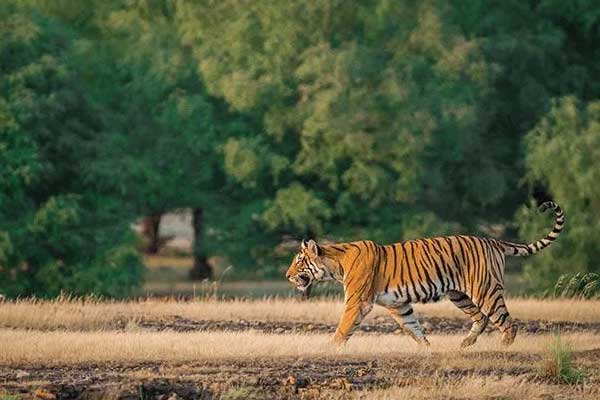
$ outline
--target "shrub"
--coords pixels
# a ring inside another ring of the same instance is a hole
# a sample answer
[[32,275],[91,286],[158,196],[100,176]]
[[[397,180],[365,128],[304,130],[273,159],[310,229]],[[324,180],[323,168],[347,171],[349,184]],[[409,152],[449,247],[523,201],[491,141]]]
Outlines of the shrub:
[[546,377],[561,383],[568,384],[578,384],[583,382],[586,376],[583,370],[574,367],[572,360],[572,353],[571,346],[567,343],[562,341],[559,331],[554,335],[554,340],[550,343],[542,360],[541,374]]
[[594,273],[577,273],[573,274],[564,274],[560,276],[554,288],[553,296],[556,298],[576,298],[587,299],[599,296],[600,294],[600,274]]

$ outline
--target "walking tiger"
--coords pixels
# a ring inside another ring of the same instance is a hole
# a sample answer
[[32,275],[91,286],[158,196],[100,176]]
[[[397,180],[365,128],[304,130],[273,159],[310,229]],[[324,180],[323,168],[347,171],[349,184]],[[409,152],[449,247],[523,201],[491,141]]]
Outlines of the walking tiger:
[[490,321],[502,334],[502,344],[509,345],[514,341],[518,328],[510,316],[504,300],[504,278],[505,256],[526,256],[534,254],[548,246],[560,235],[564,225],[564,212],[555,202],[545,202],[540,208],[541,213],[550,208],[555,212],[555,224],[551,232],[542,239],[529,244],[519,244],[495,239],[469,236],[451,236],[412,240],[383,246],[367,240],[348,243],[330,244],[317,244],[314,240],[302,241],[300,252],[295,256],[285,276],[302,291],[306,291],[314,282],[334,280],[344,284],[345,309],[334,336],[335,343],[341,344],[348,340],[353,331],[376,304],[386,307],[393,318],[418,343],[429,345],[423,329],[413,313],[412,303],[436,301],[445,296],[472,319],[473,323],[469,333],[462,342],[463,347],[473,345]]

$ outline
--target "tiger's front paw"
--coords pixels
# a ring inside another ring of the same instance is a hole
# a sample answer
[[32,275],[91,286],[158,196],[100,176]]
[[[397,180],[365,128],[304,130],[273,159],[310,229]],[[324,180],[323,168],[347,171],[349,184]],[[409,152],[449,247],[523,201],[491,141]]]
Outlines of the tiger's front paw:
[[504,346],[508,346],[512,344],[514,342],[516,335],[518,331],[518,326],[515,324],[513,324],[503,333],[502,338],[502,343]]
[[343,335],[336,333],[333,338],[333,343],[338,347],[343,347],[347,341],[349,339]]
[[465,337],[461,343],[461,347],[464,348],[471,346],[475,343],[478,337],[477,335],[470,334],[466,337]]

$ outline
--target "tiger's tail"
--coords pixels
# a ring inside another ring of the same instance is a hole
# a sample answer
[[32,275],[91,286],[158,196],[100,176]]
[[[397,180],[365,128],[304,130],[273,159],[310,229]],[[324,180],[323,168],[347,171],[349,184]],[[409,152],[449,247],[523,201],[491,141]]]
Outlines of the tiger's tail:
[[555,214],[555,224],[551,232],[548,233],[544,238],[528,244],[520,244],[503,241],[499,241],[504,250],[504,255],[521,256],[526,256],[534,254],[550,245],[560,234],[564,226],[565,219],[563,211],[559,205],[551,201],[543,203],[539,208],[539,212],[545,212],[547,209],[552,208]]

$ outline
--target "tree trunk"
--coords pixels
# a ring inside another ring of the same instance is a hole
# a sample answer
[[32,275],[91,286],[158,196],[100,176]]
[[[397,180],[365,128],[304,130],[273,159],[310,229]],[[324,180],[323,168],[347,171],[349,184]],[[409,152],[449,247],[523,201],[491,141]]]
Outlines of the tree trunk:
[[144,218],[143,223],[142,232],[144,236],[148,239],[149,243],[145,250],[145,253],[150,254],[157,254],[160,248],[160,244],[159,229],[162,215],[161,213],[157,213]]
[[204,234],[204,223],[203,208],[194,208],[193,211],[192,222],[194,235],[193,252],[194,262],[189,274],[191,280],[197,280],[212,279],[213,275],[212,267],[208,263],[206,254],[203,249],[204,243],[203,232]]

